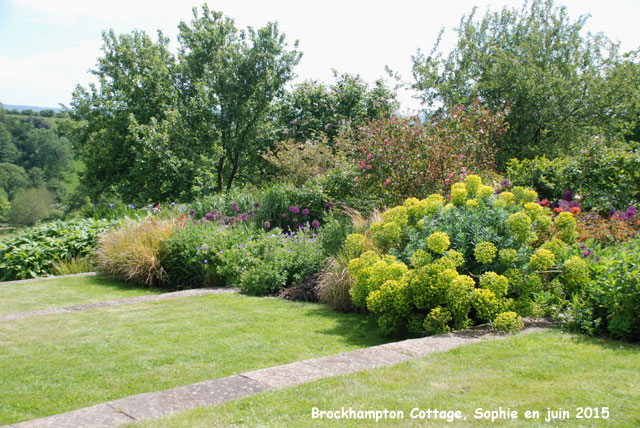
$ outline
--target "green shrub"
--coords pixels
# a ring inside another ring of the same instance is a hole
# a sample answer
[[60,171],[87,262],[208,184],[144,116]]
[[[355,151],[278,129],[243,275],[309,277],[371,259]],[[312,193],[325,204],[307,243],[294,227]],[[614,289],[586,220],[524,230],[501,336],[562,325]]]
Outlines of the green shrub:
[[9,239],[0,241],[0,279],[5,280],[25,279],[55,273],[55,266],[57,262],[80,258],[93,254],[100,234],[120,224],[120,221],[113,221],[84,219],[65,222],[59,221],[40,225],[26,229]]
[[54,201],[54,197],[52,193],[45,189],[39,189],[34,188],[22,191],[17,194],[12,201],[10,210],[8,214],[8,219],[11,224],[22,225],[33,225],[47,217],[51,211],[51,207]]
[[453,319],[451,312],[444,308],[440,307],[436,307],[430,311],[428,315],[424,319],[423,327],[426,332],[431,335],[442,334],[446,333],[450,331],[449,323]]
[[[568,245],[561,240],[575,233],[575,223],[560,215],[556,221],[556,231],[550,230],[553,214],[550,209],[532,202],[537,196],[536,191],[520,188],[498,194],[486,191],[483,183],[474,177],[466,183],[455,183],[451,189],[464,189],[464,201],[443,206],[444,198],[432,195],[425,199],[408,198],[403,205],[393,207],[382,213],[381,220],[371,223],[369,229],[348,238],[348,253],[352,258],[347,268],[354,281],[351,296],[356,307],[367,307],[377,319],[381,329],[388,333],[425,333],[427,325],[430,332],[447,330],[442,324],[447,312],[451,318],[446,324],[447,328],[459,329],[481,322],[493,322],[500,312],[517,311],[522,315],[548,315],[562,309],[565,288],[570,289],[578,267],[575,263],[565,263]],[[474,204],[468,205],[469,192],[466,185],[471,185]],[[433,312],[437,307],[446,312]],[[366,240],[370,235],[373,246]]]
[[257,210],[255,219],[258,226],[269,225],[267,229],[276,227],[285,230],[295,231],[301,226],[307,226],[312,224],[314,220],[322,224],[328,212],[328,201],[320,188],[314,186],[298,187],[287,184],[273,184],[264,191],[259,202],[260,206]]
[[0,222],[5,221],[7,220],[7,216],[10,211],[11,207],[11,205],[4,190],[5,189],[0,188]]
[[286,273],[280,266],[271,262],[264,262],[260,261],[242,273],[241,281],[239,285],[244,294],[262,296],[271,294],[286,286],[287,282]]
[[170,221],[160,221],[152,219],[148,219],[140,222],[131,221],[119,228],[104,234],[100,238],[96,254],[96,260],[98,271],[110,276],[146,286],[155,286],[168,283],[168,279],[159,255],[162,242],[172,235],[176,224]]
[[595,208],[604,213],[614,210],[624,210],[630,205],[638,205],[640,201],[640,167],[640,153],[637,149],[623,148],[608,148],[601,142],[595,142],[585,147],[582,151],[574,156],[550,160],[541,156],[530,160],[510,160],[507,165],[507,175],[513,184],[532,187],[544,198],[551,200],[560,200],[566,190],[571,190],[580,196],[580,205],[583,210],[591,210]]
[[508,333],[516,333],[524,328],[524,324],[521,316],[514,312],[505,312],[498,314],[493,324],[495,329],[501,331]]
[[567,326],[570,330],[583,332],[592,335],[604,335],[636,342],[640,340],[640,239],[636,238],[619,246],[596,250],[599,260],[595,257],[583,260],[588,263],[590,280],[586,284],[582,263],[572,258],[567,261],[569,268],[566,274],[571,276],[576,282],[570,290],[576,293],[569,306]]

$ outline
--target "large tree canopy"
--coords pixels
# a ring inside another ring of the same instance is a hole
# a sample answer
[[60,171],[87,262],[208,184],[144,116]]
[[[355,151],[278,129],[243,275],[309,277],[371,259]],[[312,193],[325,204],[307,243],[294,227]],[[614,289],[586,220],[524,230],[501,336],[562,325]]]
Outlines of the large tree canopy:
[[476,19],[476,10],[461,19],[456,47],[445,57],[438,50],[438,42],[429,56],[419,52],[413,59],[414,89],[420,90],[420,97],[428,113],[440,109],[442,105],[468,105],[476,98],[494,110],[509,108],[507,119],[510,127],[499,148],[499,162],[514,157],[529,157],[540,154],[559,155],[586,136],[596,133],[614,134],[629,128],[629,122],[621,123],[621,113],[628,120],[636,120],[638,110],[631,112],[628,108],[637,104],[638,93],[633,84],[632,73],[633,67],[623,67],[623,63],[636,64],[636,55],[621,56],[616,45],[602,35],[583,34],[583,26],[588,17],[583,16],[574,21],[569,18],[565,8],[554,6],[553,0],[535,0],[526,3],[520,11],[506,8],[497,13],[488,12],[480,19]]
[[267,140],[260,138],[261,129],[269,125],[269,117],[275,98],[280,95],[286,82],[293,77],[293,68],[299,61],[300,53],[294,49],[290,50],[276,24],[270,23],[259,29],[238,30],[230,19],[204,5],[200,16],[194,7],[194,19],[189,23],[180,22],[178,39],[181,45],[177,57],[170,53],[167,40],[160,32],[156,43],[141,31],[118,36],[112,31],[103,34],[104,54],[93,71],[100,83],[85,89],[79,85],[73,95],[73,117],[78,120],[76,135],[78,153],[87,166],[83,181],[95,196],[107,191],[115,191],[128,201],[154,201],[191,196],[204,188],[227,189],[253,156],[258,156]]

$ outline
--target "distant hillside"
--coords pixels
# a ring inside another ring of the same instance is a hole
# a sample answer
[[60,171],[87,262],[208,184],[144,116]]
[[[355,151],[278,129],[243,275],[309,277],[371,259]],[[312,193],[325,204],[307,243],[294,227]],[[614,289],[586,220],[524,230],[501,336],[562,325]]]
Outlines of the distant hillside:
[[31,106],[15,105],[3,104],[4,109],[7,110],[15,110],[13,109],[20,111],[27,110],[31,110],[35,112],[39,112],[45,110],[52,110],[57,113],[61,111],[61,108],[47,107]]

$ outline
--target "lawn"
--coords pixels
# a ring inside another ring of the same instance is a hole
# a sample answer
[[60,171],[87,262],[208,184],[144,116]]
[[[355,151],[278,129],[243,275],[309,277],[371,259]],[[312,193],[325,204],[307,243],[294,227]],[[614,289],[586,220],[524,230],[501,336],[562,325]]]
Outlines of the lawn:
[[[619,342],[600,340],[551,331],[513,337],[503,340],[469,345],[444,353],[436,353],[407,363],[324,380],[278,391],[267,392],[226,404],[184,412],[160,419],[136,424],[135,427],[297,427],[306,426],[339,427],[400,426],[405,427],[438,426],[490,427],[507,426],[541,427],[546,426],[581,427],[599,426],[623,427],[640,426],[640,347]],[[405,420],[371,420],[311,419],[312,407],[322,410],[338,410],[351,407],[355,410],[403,410]],[[410,414],[413,408],[458,411],[468,419],[451,423],[442,420],[411,419]],[[518,411],[519,417],[513,420],[501,419],[494,421],[473,418],[477,408],[497,411],[500,407]],[[577,407],[609,408],[609,419],[576,419]],[[546,423],[547,408],[569,410],[571,419]],[[526,410],[539,410],[541,420],[526,420],[524,416]]]
[[25,283],[9,284],[0,282],[0,314],[6,314],[81,304],[160,293],[164,291],[139,287],[101,276],[88,277],[79,277],[52,279]]
[[239,295],[221,294],[142,303],[60,315],[45,316],[0,323],[0,425],[51,415],[143,392],[155,391],[252,370],[379,344],[386,341],[368,317],[354,314],[339,314],[324,305],[292,302],[270,298],[255,298]]

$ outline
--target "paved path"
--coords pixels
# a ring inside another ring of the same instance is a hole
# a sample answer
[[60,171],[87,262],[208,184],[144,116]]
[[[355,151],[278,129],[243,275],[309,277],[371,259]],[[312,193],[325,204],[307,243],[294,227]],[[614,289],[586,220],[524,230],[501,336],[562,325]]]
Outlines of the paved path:
[[212,294],[229,293],[235,293],[237,290],[230,288],[203,288],[199,289],[193,289],[166,293],[155,295],[151,295],[104,301],[95,303],[81,304],[65,307],[58,307],[32,311],[0,315],[0,322],[47,315],[89,310],[104,307],[124,305],[150,301],[154,301],[185,297],[199,296]]
[[[5,426],[0,428],[63,428],[70,427],[81,428],[85,427],[108,428],[117,427],[131,422],[156,418],[175,412],[218,404],[248,396],[264,391],[297,385],[333,376],[361,371],[387,365],[395,364],[417,358],[433,352],[444,351],[477,341],[504,338],[508,336],[494,334],[486,326],[447,334],[386,344],[325,357],[316,358],[279,366],[257,370],[162,391],[140,394],[76,410],[66,413]],[[550,328],[551,322],[544,320],[525,320],[526,329],[521,334],[540,331]]]

